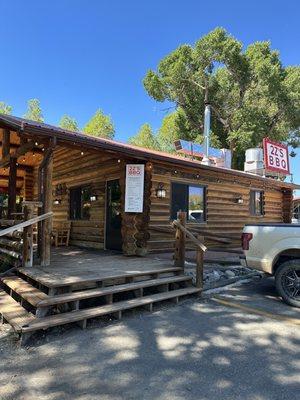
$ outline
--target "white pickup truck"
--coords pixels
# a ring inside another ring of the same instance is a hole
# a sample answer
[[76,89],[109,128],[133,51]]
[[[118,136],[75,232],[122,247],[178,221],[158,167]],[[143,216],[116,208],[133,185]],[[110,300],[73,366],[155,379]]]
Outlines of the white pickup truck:
[[275,276],[276,287],[279,294],[287,304],[294,306],[300,307],[300,224],[274,224],[260,223],[262,224],[245,225],[242,236],[242,247],[245,255],[241,257],[241,265],[262,271],[268,274]]

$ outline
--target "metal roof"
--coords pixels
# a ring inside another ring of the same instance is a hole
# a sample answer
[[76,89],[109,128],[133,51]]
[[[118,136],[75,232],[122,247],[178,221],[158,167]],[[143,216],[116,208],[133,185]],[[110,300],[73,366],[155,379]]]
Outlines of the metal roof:
[[93,136],[80,132],[76,132],[65,130],[61,128],[47,124],[5,114],[0,114],[0,125],[21,133],[25,133],[34,135],[43,136],[50,138],[55,138],[61,142],[70,142],[86,147],[112,151],[132,157],[137,159],[159,161],[170,163],[174,165],[178,165],[195,168],[203,170],[209,170],[230,175],[246,177],[252,179],[261,180],[285,188],[300,189],[299,185],[262,177],[241,171],[236,170],[204,165],[199,161],[185,158],[181,156],[131,145],[108,139]]

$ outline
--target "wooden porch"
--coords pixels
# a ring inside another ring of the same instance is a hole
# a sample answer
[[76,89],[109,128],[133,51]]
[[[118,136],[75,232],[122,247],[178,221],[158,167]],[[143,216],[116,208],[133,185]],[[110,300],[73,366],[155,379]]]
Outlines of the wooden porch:
[[154,258],[126,257],[122,255],[103,251],[81,249],[74,247],[52,248],[51,264],[47,267],[34,266],[27,268],[17,268],[14,274],[2,278],[2,292],[0,289],[0,312],[4,322],[8,322],[21,337],[26,340],[35,331],[48,329],[52,327],[76,322],[83,328],[87,326],[87,321],[93,318],[111,315],[120,319],[123,311],[143,306],[152,312],[153,304],[171,299],[177,303],[180,297],[200,293],[201,289],[193,286],[191,277],[185,275],[182,267],[175,266],[171,261]]
[[64,291],[68,290],[72,291],[73,287],[94,285],[115,280],[123,280],[135,276],[144,275],[149,272],[153,275],[167,269],[173,269],[173,265],[170,261],[145,257],[142,259],[139,257],[126,257],[113,251],[85,249],[73,246],[68,247],[51,247],[51,264],[47,267],[36,266],[27,268],[18,268],[19,273],[27,277],[36,281],[47,290],[64,288]]

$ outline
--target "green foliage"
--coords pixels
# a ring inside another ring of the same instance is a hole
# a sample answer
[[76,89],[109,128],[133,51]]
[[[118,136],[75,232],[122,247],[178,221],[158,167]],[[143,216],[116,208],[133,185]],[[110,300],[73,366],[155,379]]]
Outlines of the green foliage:
[[106,138],[113,139],[115,131],[113,123],[110,116],[106,115],[99,108],[83,129],[83,131],[86,133],[94,136]]
[[245,151],[248,147],[261,146],[263,137],[268,136],[272,139],[291,142],[294,146],[299,143],[300,109],[300,67],[283,67],[277,51],[272,50],[269,42],[257,42],[250,45],[244,51],[242,44],[221,28],[217,28],[196,42],[195,46],[183,45],[178,48],[161,60],[156,71],[148,71],[144,79],[144,86],[150,96],[159,102],[170,101],[180,110],[176,125],[180,127],[179,131],[182,138],[202,142],[203,123],[205,102],[209,100],[212,110],[212,119],[211,123],[212,137],[212,144],[233,149],[234,167],[242,166]]
[[28,102],[28,108],[26,113],[24,116],[24,118],[34,121],[40,122],[44,122],[44,117],[43,119],[42,111],[40,105],[40,101],[37,99],[30,99]]
[[63,115],[60,121],[59,126],[63,129],[71,131],[79,131],[77,121],[73,118],[67,115]]
[[12,107],[8,105],[4,102],[1,101],[0,104],[0,114],[11,114],[12,108]]
[[174,146],[174,142],[182,137],[180,125],[180,109],[174,112],[167,115],[163,118],[161,126],[158,131],[156,138],[159,145],[160,149],[166,152],[174,152],[175,150]]
[[159,145],[150,125],[146,123],[146,124],[142,125],[140,129],[137,134],[129,139],[129,143],[137,146],[151,149],[158,150],[159,149]]

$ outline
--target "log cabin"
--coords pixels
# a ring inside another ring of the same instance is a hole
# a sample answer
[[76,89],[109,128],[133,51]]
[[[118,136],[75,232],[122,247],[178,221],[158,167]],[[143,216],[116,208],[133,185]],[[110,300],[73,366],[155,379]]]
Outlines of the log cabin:
[[[202,165],[198,160],[137,147],[110,140],[64,130],[53,126],[6,115],[0,115],[0,138],[1,143],[0,180],[0,262],[9,263],[13,268],[1,278],[0,301],[0,314],[25,341],[35,331],[75,322],[85,329],[88,319],[110,314],[120,319],[123,311],[138,307],[146,307],[151,311],[154,303],[169,300],[178,301],[179,297],[201,294],[203,287],[203,257],[207,248],[217,251],[240,246],[241,231],[246,222],[291,222],[293,190],[300,187],[293,184],[266,178],[235,170]],[[185,250],[196,249],[195,279],[185,273]],[[50,246],[59,242],[57,233],[62,226],[68,226],[64,244],[72,246],[57,249]],[[174,263],[146,253],[174,252]]]
[[[44,234],[50,236],[52,227],[67,221],[70,222],[70,244],[81,247],[100,249],[110,249],[122,251],[126,255],[144,255],[148,252],[158,252],[169,251],[173,244],[163,228],[168,228],[179,210],[187,212],[187,225],[193,229],[198,229],[201,234],[207,233],[232,238],[232,245],[238,247],[243,224],[254,222],[291,222],[294,184],[266,178],[240,171],[203,165],[199,161],[180,156],[142,148],[80,133],[67,131],[54,126],[5,115],[0,115],[1,158],[0,167],[0,188],[3,199],[7,198],[6,207],[2,204],[1,210],[10,219],[20,211],[19,201],[39,201],[43,203],[43,212],[53,211],[53,221],[46,226]],[[133,184],[134,196],[126,195],[126,172],[135,165],[143,167],[143,176],[142,199],[134,198],[139,188]],[[126,201],[132,203],[126,211]],[[134,207],[141,207],[138,213]]]

